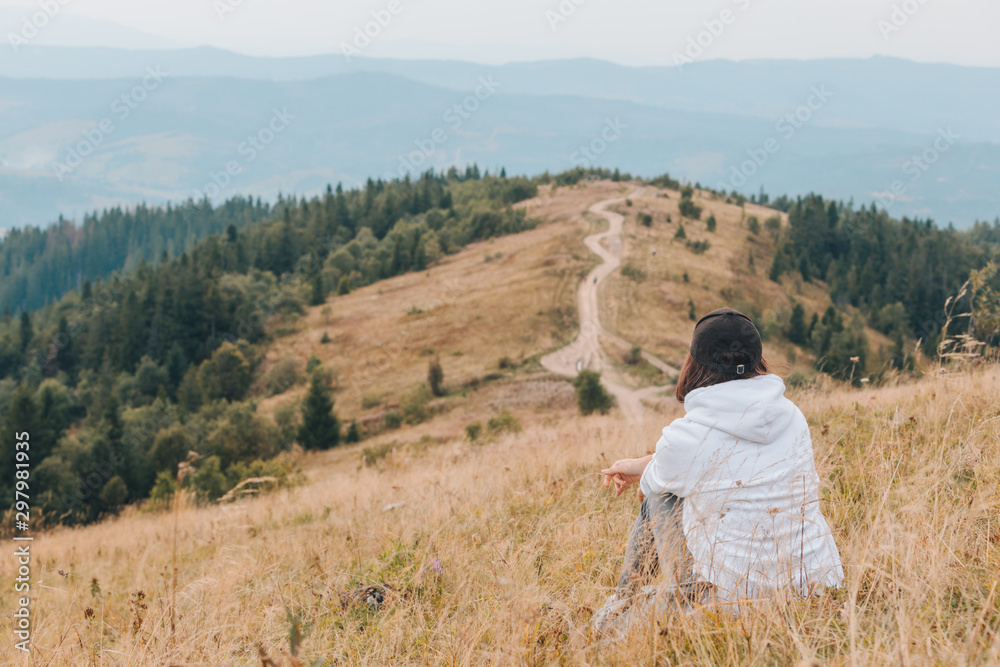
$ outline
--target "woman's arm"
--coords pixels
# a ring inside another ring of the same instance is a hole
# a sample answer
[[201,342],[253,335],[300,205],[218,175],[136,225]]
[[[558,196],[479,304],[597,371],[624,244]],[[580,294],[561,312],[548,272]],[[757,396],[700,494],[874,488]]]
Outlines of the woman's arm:
[[641,458],[633,459],[626,459],[617,461],[610,467],[601,471],[604,476],[603,484],[606,489],[613,483],[615,487],[615,496],[619,496],[631,485],[639,482],[646,467],[652,459],[652,454]]

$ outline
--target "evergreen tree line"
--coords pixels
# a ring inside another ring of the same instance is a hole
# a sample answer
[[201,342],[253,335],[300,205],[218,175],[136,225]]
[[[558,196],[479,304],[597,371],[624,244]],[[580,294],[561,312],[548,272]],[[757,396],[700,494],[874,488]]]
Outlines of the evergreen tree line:
[[80,289],[84,281],[104,278],[118,271],[131,272],[143,261],[159,261],[164,257],[172,258],[190,250],[204,237],[220,233],[230,226],[240,229],[271,216],[271,207],[258,199],[235,197],[215,208],[206,200],[199,202],[189,201],[179,206],[154,207],[139,205],[132,209],[117,207],[84,216],[81,225],[62,219],[47,228],[28,227],[10,230],[0,242],[0,308],[17,313],[26,310],[34,310],[60,297],[71,289]]
[[[477,240],[524,230],[535,224],[511,205],[535,195],[541,179],[494,177],[472,168],[387,182],[370,180],[363,188],[348,191],[339,186],[311,199],[281,198],[264,220],[226,227],[173,258],[154,265],[142,259],[133,272],[88,281],[40,309],[0,316],[0,507],[11,507],[14,432],[31,432],[32,505],[51,522],[86,523],[126,503],[171,492],[178,464],[193,450],[204,457],[190,483],[206,497],[217,497],[244,477],[262,474],[275,456],[295,442],[314,449],[338,444],[341,426],[334,415],[330,378],[321,368],[312,372],[311,389],[300,414],[282,414],[276,421],[256,415],[254,400],[265,392],[253,380],[272,324],[294,319],[308,302],[322,303],[330,296],[395,275],[428,268],[439,258]],[[356,424],[346,435],[357,438]]]
[[[996,239],[1000,238],[1000,224],[979,224],[968,232],[936,227],[930,220],[893,219],[874,206],[855,210],[850,206],[813,195],[798,198],[789,208],[789,226],[780,237],[769,277],[776,281],[788,273],[798,273],[804,281],[825,280],[833,303],[840,307],[850,305],[858,309],[865,320],[845,323],[833,307],[824,314],[814,314],[810,327],[802,327],[803,313],[793,312],[794,326],[789,323],[788,338],[799,344],[810,345],[836,373],[845,376],[855,365],[863,369],[867,345],[863,333],[864,323],[893,339],[892,365],[902,368],[912,364],[905,341],[922,340],[925,352],[933,354],[945,323],[943,306],[948,297],[955,295],[972,270],[982,267],[996,252]],[[860,355],[862,363],[848,361]],[[830,359],[831,345],[837,352]],[[823,335],[816,339],[817,326]]]

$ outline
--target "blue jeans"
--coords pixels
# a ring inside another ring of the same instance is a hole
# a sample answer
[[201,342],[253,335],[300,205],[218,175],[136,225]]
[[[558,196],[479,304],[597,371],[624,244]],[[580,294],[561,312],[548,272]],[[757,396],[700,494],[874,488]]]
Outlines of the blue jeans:
[[616,593],[621,598],[632,597],[645,585],[650,584],[661,571],[665,574],[666,582],[680,584],[689,582],[692,578],[691,557],[686,548],[681,522],[683,499],[668,493],[645,497],[629,539]]

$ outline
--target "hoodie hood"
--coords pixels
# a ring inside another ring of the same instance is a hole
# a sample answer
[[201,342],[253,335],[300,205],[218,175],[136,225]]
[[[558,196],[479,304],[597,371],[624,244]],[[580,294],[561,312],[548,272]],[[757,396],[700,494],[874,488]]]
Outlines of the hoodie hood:
[[736,380],[694,390],[687,395],[684,402],[687,420],[728,433],[741,440],[763,444],[768,443],[784,431],[791,423],[797,409],[792,402],[784,397],[785,385],[781,378],[776,375],[771,374],[744,380]]

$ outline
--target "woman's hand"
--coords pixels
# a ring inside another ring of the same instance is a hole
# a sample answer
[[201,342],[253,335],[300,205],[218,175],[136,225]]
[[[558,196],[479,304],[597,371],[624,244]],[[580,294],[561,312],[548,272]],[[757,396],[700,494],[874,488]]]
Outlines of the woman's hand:
[[604,476],[603,484],[606,489],[614,484],[616,497],[620,496],[629,486],[640,481],[644,469],[652,459],[652,455],[637,459],[626,459],[617,461],[610,467],[601,471]]

